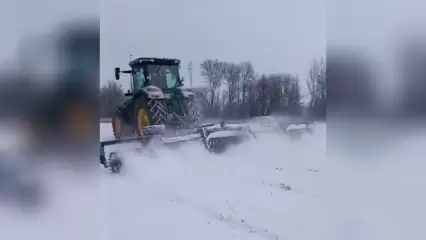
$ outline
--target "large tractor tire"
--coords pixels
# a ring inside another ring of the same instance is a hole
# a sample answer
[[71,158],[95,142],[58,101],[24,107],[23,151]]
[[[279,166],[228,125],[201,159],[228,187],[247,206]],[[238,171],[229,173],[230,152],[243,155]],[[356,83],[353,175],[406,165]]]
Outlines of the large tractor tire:
[[135,103],[134,114],[134,119],[136,135],[139,136],[143,136],[143,130],[146,126],[153,125],[161,125],[165,124],[167,117],[167,108],[163,100],[149,99],[142,97],[138,98]]
[[185,107],[186,109],[186,113],[185,122],[191,126],[191,127],[195,127],[200,125],[201,121],[200,120],[200,114],[199,110],[198,105],[194,98],[190,98],[192,99],[188,99],[184,100]]
[[119,113],[120,112],[115,112],[115,114],[112,119],[112,126],[113,132],[115,139],[120,139],[134,136],[134,131],[133,131],[131,126],[123,119]]

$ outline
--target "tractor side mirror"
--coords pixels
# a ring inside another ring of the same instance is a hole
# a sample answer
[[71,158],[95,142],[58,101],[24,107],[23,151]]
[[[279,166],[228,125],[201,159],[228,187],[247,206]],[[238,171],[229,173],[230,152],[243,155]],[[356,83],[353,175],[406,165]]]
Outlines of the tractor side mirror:
[[181,77],[181,79],[179,85],[182,86],[184,85],[184,77]]
[[120,78],[120,69],[121,68],[117,67],[115,69],[115,76],[116,80],[119,80]]

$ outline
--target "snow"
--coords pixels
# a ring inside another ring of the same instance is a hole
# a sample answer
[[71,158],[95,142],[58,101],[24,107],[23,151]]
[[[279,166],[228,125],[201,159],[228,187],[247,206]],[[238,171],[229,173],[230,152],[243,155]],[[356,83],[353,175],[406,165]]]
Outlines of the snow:
[[[424,172],[424,143],[424,132],[408,135],[394,144],[382,148],[390,154],[376,154],[377,159],[367,158],[372,153],[362,153],[357,147],[349,154],[338,155],[336,144],[325,138],[325,124],[318,123],[312,126],[314,134],[293,142],[282,136],[273,133],[259,135],[257,139],[231,149],[223,155],[212,155],[206,152],[201,143],[194,142],[175,150],[160,148],[138,153],[134,151],[136,144],[119,145],[107,147],[105,151],[121,150],[125,157],[122,176],[111,175],[101,166],[89,175],[77,174],[67,170],[54,170],[42,175],[52,194],[47,202],[49,209],[36,215],[19,213],[4,205],[0,205],[0,239],[70,239],[103,239],[107,240],[134,239],[181,239],[185,240],[200,239],[282,239],[322,239],[326,240],[355,239],[371,240],[424,239],[426,193],[421,185],[426,179]],[[110,124],[100,124],[101,140],[113,139]],[[375,139],[368,137],[371,141],[364,144],[372,145]]]
[[[318,126],[319,137],[306,136],[303,142],[292,143],[282,136],[276,135],[262,136],[259,140],[246,143],[220,156],[212,155],[206,152],[204,148],[197,144],[185,146],[178,150],[156,149],[156,154],[147,154],[126,153],[124,175],[117,177],[104,174],[101,187],[102,200],[102,209],[110,209],[102,212],[104,235],[111,239],[243,239],[319,239],[327,235],[327,213],[317,198],[314,186],[318,173],[309,169],[317,169],[322,161],[319,156],[325,156],[325,126]],[[107,140],[112,138],[110,125],[101,125],[101,138]],[[309,145],[312,151],[299,151],[303,145]]]

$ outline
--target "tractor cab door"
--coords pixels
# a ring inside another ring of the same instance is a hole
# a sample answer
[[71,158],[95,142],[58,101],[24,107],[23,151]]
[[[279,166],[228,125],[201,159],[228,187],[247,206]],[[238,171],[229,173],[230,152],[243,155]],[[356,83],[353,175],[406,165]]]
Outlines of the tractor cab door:
[[177,84],[177,76],[169,71],[166,71],[165,76],[165,82],[166,80],[165,87],[167,89],[172,89],[176,88]]
[[132,74],[133,78],[132,83],[132,91],[134,92],[141,88],[145,85],[145,81],[146,81],[143,68],[142,67],[140,68],[136,68],[134,69],[134,73]]

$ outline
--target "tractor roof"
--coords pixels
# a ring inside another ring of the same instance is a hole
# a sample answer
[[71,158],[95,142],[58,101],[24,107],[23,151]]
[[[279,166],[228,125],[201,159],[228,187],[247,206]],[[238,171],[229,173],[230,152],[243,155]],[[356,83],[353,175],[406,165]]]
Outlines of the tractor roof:
[[137,58],[129,62],[129,66],[132,67],[139,65],[149,64],[168,65],[178,65],[180,64],[180,60],[176,59],[160,58],[155,58],[139,57],[141,58]]

